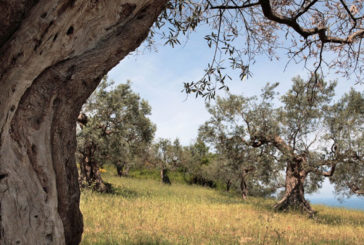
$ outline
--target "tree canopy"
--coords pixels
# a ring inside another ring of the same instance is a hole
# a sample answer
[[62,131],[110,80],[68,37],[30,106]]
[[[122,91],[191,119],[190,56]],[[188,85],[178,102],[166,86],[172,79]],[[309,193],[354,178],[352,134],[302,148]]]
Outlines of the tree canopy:
[[[277,106],[272,102],[276,95],[275,88],[278,84],[268,85],[263,89],[260,99],[253,97],[248,98],[231,94],[228,98],[217,98],[215,106],[208,106],[211,118],[200,130],[208,141],[215,143],[216,150],[238,166],[244,166],[244,161],[261,172],[257,176],[257,185],[264,183],[274,188],[285,187],[282,198],[276,205],[277,209],[287,209],[292,208],[304,210],[312,214],[312,210],[303,193],[316,191],[320,187],[324,177],[329,177],[336,186],[337,191],[348,194],[362,194],[363,186],[363,159],[362,155],[363,137],[363,94],[352,91],[335,104],[332,103],[336,82],[327,83],[319,77],[320,88],[317,87],[313,90],[306,86],[307,82],[300,78],[296,77],[290,90],[281,97],[282,106]],[[285,172],[285,183],[279,183],[279,175]],[[253,161],[248,161],[248,154],[253,154]],[[261,149],[257,152],[251,150]],[[237,153],[239,157],[234,157]]]
[[240,71],[240,79],[252,75],[250,71],[257,55],[266,55],[272,60],[279,60],[285,55],[288,59],[287,63],[303,63],[308,72],[314,74],[315,78],[312,82],[317,85],[318,77],[329,70],[334,71],[348,78],[352,78],[359,82],[362,81],[363,67],[360,65],[363,61],[362,39],[364,35],[364,5],[362,1],[354,0],[349,1],[339,0],[297,0],[287,1],[249,0],[187,1],[173,0],[168,2],[167,7],[152,30],[152,37],[159,33],[171,46],[178,45],[183,35],[189,35],[200,26],[207,25],[212,32],[204,37],[212,51],[211,62],[207,65],[204,76],[199,80],[185,83],[185,91],[210,98],[214,97],[216,88],[223,88],[228,89],[226,82],[230,77],[225,68],[229,66]]
[[[115,165],[119,175],[123,175],[123,170],[136,162],[145,160],[149,147],[153,139],[156,127],[147,116],[151,114],[151,108],[148,103],[132,91],[129,82],[125,84],[120,84],[113,88],[113,83],[104,78],[98,88],[91,96],[83,108],[83,113],[87,115],[87,123],[82,125],[77,136],[78,144],[78,150],[81,167],[81,170],[86,170],[87,166],[82,167],[86,162],[83,161],[88,153],[90,154],[86,158],[94,160],[97,167],[107,163]],[[81,178],[86,178],[90,185],[92,180],[87,177],[87,174],[81,171]],[[91,153],[89,151],[90,146],[94,148]]]

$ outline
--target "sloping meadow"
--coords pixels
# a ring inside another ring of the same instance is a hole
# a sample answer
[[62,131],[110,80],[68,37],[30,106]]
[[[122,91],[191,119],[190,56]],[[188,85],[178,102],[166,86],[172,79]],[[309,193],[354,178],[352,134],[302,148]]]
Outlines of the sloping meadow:
[[273,200],[254,198],[244,201],[235,195],[197,186],[180,184],[164,185],[155,180],[130,178],[119,178],[108,172],[103,177],[114,186],[114,194],[101,194],[87,190],[82,191],[81,202],[81,209],[84,216],[84,231],[82,244],[363,244],[364,238],[364,212],[314,205],[314,209],[319,212],[313,220],[299,213],[276,213],[272,211]]

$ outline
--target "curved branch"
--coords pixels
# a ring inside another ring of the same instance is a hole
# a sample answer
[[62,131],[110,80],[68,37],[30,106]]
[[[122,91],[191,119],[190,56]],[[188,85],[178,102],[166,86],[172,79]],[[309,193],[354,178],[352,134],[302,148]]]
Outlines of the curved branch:
[[270,20],[278,23],[286,25],[292,28],[299,34],[306,39],[310,36],[318,34],[320,40],[324,43],[333,43],[346,44],[350,44],[358,37],[362,37],[364,34],[364,30],[359,30],[346,38],[342,38],[338,37],[330,36],[327,35],[327,27],[304,28],[298,24],[296,17],[293,18],[282,15],[273,11],[269,0],[261,0],[260,3],[264,16]]
[[357,20],[353,15],[347,5],[344,0],[340,0],[341,3],[348,14],[354,23],[353,29],[354,27],[355,29],[357,22]]
[[258,2],[252,3],[248,3],[241,5],[225,5],[211,6],[210,9],[242,9],[256,6],[260,4],[259,0]]
[[298,14],[293,18],[296,20],[301,16],[307,12],[318,0],[314,0],[306,6],[302,11],[298,12]]

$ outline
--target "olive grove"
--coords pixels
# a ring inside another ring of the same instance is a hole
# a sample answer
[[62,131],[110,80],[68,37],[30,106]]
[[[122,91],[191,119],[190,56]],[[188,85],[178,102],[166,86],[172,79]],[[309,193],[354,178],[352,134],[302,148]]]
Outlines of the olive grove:
[[76,120],[82,106],[107,72],[127,55],[138,47],[147,38],[150,28],[155,25],[148,39],[150,41],[159,33],[166,34],[167,42],[177,44],[179,34],[187,34],[203,23],[208,23],[213,31],[206,39],[213,50],[213,58],[206,71],[206,75],[199,81],[185,84],[186,92],[194,92],[206,96],[214,95],[215,85],[214,78],[226,88],[221,62],[217,53],[222,52],[228,55],[232,66],[241,70],[242,76],[249,75],[249,66],[253,64],[255,54],[265,53],[273,57],[275,48],[284,47],[286,54],[296,62],[303,62],[315,72],[325,65],[346,75],[355,74],[360,78],[362,73],[361,41],[364,33],[363,24],[363,1],[325,0],[305,0],[283,1],[263,0],[247,1],[221,0],[217,1],[147,0],[84,1],[66,0],[5,0],[0,2],[0,188],[0,244],[76,244],[80,242],[83,228],[79,202],[80,195],[75,161],[76,139]]

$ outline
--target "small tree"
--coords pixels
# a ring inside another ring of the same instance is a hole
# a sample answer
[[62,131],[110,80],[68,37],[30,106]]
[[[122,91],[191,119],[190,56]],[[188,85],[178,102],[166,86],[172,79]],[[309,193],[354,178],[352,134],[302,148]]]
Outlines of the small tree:
[[[85,179],[89,186],[95,179],[90,179],[83,169],[95,169],[94,172],[98,172],[98,167],[106,163],[115,165],[119,176],[124,174],[124,168],[132,163],[132,161],[143,158],[147,153],[148,148],[154,136],[155,128],[147,116],[151,113],[151,109],[147,102],[140,99],[139,95],[132,92],[129,83],[118,85],[114,90],[110,87],[113,83],[104,78],[99,87],[90,98],[84,107],[84,112],[88,114],[88,121],[86,125],[83,125],[78,134],[78,148],[81,170],[80,178],[83,182]],[[97,181],[102,182],[100,174]],[[90,159],[92,159],[92,165],[90,165]]]
[[160,169],[160,174],[162,183],[171,185],[171,182],[168,176],[168,171],[172,169],[176,169],[181,162],[183,153],[183,149],[179,142],[178,138],[173,143],[168,139],[160,138],[152,147],[152,160]]
[[183,171],[185,179],[188,183],[200,185],[209,187],[214,188],[216,187],[216,180],[215,176],[208,171],[208,166],[213,163],[214,156],[215,155],[209,152],[209,148],[204,142],[201,138],[198,138],[196,142],[193,144],[184,148],[184,158],[182,164]]

